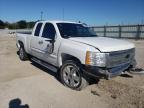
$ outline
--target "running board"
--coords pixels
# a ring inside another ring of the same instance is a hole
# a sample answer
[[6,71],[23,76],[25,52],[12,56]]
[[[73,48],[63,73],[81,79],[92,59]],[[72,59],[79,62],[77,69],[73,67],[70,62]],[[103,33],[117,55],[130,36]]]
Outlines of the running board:
[[31,58],[32,61],[37,63],[37,64],[41,65],[46,68],[56,73],[57,73],[57,70],[59,70],[55,67],[49,64],[38,59],[33,57],[34,58]]
[[138,75],[144,75],[144,70],[140,68],[136,68],[134,69],[133,69],[129,71],[128,72],[128,73]]

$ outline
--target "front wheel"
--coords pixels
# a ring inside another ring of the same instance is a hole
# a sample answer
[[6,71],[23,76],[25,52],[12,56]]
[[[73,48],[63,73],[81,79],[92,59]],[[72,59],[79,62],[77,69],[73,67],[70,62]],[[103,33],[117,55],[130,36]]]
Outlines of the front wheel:
[[79,66],[76,62],[69,60],[65,62],[62,66],[60,71],[60,75],[62,83],[66,86],[72,89],[76,90],[80,90],[88,85],[88,84],[87,80],[83,77],[81,70]]

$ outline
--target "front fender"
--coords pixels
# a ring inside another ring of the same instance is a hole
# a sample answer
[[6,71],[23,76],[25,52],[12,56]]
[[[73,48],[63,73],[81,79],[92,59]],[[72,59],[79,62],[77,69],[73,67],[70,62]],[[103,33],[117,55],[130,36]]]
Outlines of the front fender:
[[80,64],[85,64],[85,59],[87,50],[88,51],[95,50],[96,52],[96,48],[93,47],[82,43],[76,42],[66,39],[64,39],[61,44],[59,49],[58,58],[58,66],[60,67],[62,64],[62,54],[66,54],[71,55],[76,58],[82,63]]

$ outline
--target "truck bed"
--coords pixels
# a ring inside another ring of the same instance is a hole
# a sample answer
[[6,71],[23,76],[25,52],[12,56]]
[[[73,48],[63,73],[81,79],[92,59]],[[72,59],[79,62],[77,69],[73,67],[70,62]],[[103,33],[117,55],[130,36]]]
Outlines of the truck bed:
[[32,31],[19,31],[16,33],[22,34],[26,34],[31,35],[32,33]]

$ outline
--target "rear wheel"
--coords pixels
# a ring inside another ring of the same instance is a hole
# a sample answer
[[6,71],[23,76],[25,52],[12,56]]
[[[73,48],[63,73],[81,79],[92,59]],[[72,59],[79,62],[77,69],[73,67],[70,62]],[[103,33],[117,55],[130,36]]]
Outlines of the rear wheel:
[[69,60],[65,62],[61,68],[60,73],[61,80],[64,85],[71,88],[72,89],[76,90],[80,90],[88,85],[88,83],[86,79],[84,78],[79,65],[75,62],[70,60]]
[[24,48],[21,46],[19,50],[19,58],[23,61],[27,60],[28,58],[28,56]]

